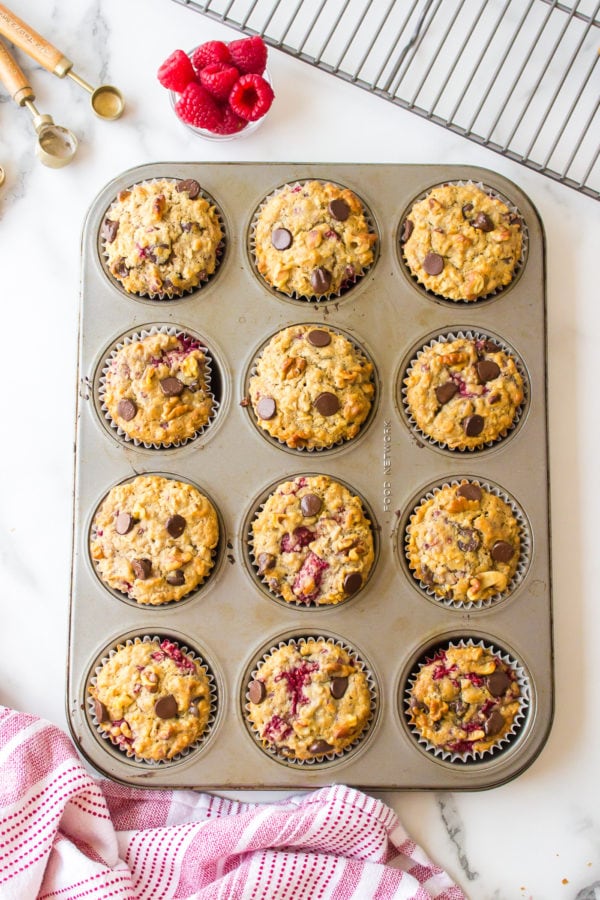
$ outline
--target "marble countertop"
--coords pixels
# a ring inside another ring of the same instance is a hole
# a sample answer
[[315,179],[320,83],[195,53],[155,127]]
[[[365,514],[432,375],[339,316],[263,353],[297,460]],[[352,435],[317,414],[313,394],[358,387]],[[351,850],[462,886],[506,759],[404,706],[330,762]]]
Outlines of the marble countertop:
[[187,48],[208,39],[234,39],[236,33],[166,0],[142,0],[41,4],[22,0],[17,11],[76,61],[76,71],[90,81],[117,83],[127,98],[126,114],[117,122],[101,122],[92,115],[88,97],[71,82],[54,79],[19,53],[19,60],[34,82],[39,108],[75,131],[81,143],[74,163],[60,171],[43,168],[34,156],[34,134],[29,114],[0,95],[0,162],[8,174],[0,193],[0,255],[2,271],[4,413],[0,473],[0,561],[1,607],[0,702],[43,716],[66,728],[65,696],[71,548],[75,399],[82,224],[88,207],[105,184],[126,168],[157,161],[249,161],[445,163],[485,166],[513,180],[530,196],[544,223],[547,241],[548,376],[552,513],[556,710],[552,732],[539,758],[513,782],[484,792],[391,792],[380,794],[399,814],[410,833],[457,879],[469,897],[499,900],[594,897],[585,890],[600,880],[600,780],[597,757],[600,735],[596,685],[600,622],[597,606],[600,568],[597,538],[599,421],[596,361],[600,309],[596,292],[600,221],[596,202],[274,50],[269,65],[278,96],[268,120],[253,136],[220,144],[199,140],[172,116],[167,95],[154,78],[157,67],[175,47]]

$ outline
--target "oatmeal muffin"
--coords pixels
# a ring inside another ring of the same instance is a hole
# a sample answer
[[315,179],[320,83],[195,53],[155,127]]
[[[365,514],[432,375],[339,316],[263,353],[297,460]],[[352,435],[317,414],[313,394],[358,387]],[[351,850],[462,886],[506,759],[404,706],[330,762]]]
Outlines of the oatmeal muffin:
[[251,724],[263,743],[285,757],[304,760],[342,751],[359,738],[369,722],[371,698],[367,676],[354,658],[340,646],[326,640],[307,639],[306,641],[292,641],[273,651],[259,667],[255,678],[248,686],[246,711]]
[[271,591],[288,602],[321,605],[337,604],[360,590],[368,577],[375,558],[371,522],[365,517],[360,499],[339,483],[324,475],[298,477],[279,485],[266,501],[252,525],[252,551],[259,573]]
[[517,570],[520,552],[520,531],[518,523],[510,507],[504,500],[473,482],[464,481],[459,485],[446,485],[419,506],[411,517],[407,529],[407,556],[415,577],[441,598],[466,603],[489,599],[506,591]]
[[405,381],[407,406],[418,427],[428,436],[452,449],[476,448],[505,435],[512,424],[524,398],[523,381],[513,358],[491,340],[461,338],[451,341],[439,341],[424,349],[413,364]]
[[206,730],[211,710],[211,690],[206,668],[194,657],[183,652],[178,645],[168,640],[137,640],[133,643],[122,645],[104,663],[89,690],[94,700],[94,714],[102,731],[127,754],[154,761],[171,759],[198,741]]
[[373,248],[378,238],[369,228],[361,202],[351,190],[327,182],[310,181],[294,186],[286,186],[268,198],[257,214],[255,229],[255,254],[257,269],[269,284],[281,292],[303,298],[335,295],[357,279],[372,264],[374,257]]
[[112,419],[128,437],[146,443],[173,444],[190,438],[206,425],[214,408],[214,400],[207,382],[207,360],[199,342],[190,335],[158,333],[128,342],[115,352],[105,370],[101,398]]
[[181,181],[162,179],[152,182],[138,184],[120,193],[108,212],[101,229],[101,239],[109,270],[128,292],[172,297],[179,296],[197,286],[215,271],[217,264],[217,252],[223,236],[216,210],[201,194],[198,182],[192,179]]
[[208,499],[190,484],[157,475],[139,475],[131,481],[112,487],[93,518],[90,550],[98,575],[105,584],[142,604],[157,605],[179,600],[203,582],[213,567],[219,536],[218,518],[214,508]]
[[373,366],[344,336],[326,327],[302,324],[289,327],[276,334],[263,350],[249,383],[249,399],[260,427],[280,441],[295,449],[314,449],[328,447],[357,435],[371,408],[374,395]]
[[435,188],[423,199],[413,206],[402,226],[401,238],[405,260],[412,274],[428,289],[443,297],[454,300],[473,301],[509,284],[521,257],[522,245],[521,220],[499,199],[489,195],[474,185],[446,184]]
[[520,690],[515,671],[491,650],[467,645],[437,651],[434,657],[420,668],[409,691],[410,699],[408,713],[411,725],[434,747],[458,755],[471,755],[488,751],[510,733],[520,708]]

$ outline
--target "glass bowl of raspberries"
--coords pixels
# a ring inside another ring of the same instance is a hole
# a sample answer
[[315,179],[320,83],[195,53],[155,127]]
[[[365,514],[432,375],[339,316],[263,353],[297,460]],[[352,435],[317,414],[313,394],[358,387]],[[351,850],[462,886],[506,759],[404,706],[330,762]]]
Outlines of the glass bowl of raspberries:
[[205,138],[213,140],[228,140],[250,134],[261,124],[273,101],[274,95],[267,67],[267,48],[261,37],[254,36],[225,43],[215,40],[206,42],[187,52],[176,50],[165,60],[158,70],[157,77],[162,86],[168,89],[172,106],[177,117],[194,132]]

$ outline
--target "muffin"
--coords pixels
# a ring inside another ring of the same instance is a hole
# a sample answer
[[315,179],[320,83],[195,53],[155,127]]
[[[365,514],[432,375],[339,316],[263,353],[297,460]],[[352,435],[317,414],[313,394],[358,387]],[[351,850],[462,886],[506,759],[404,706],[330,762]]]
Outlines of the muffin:
[[351,190],[327,182],[309,181],[293,186],[285,186],[267,198],[255,217],[254,252],[258,271],[272,287],[286,294],[300,298],[321,297],[336,295],[353,282],[372,264],[374,257],[373,248],[377,240],[376,234],[371,231],[360,200]]
[[210,501],[191,484],[157,475],[140,475],[111,489],[99,507],[93,519],[90,549],[97,573],[105,584],[141,604],[158,605],[179,600],[200,585],[211,571],[219,538],[219,528],[217,514]]
[[421,431],[434,440],[452,449],[477,448],[504,436],[513,424],[523,402],[524,396],[523,380],[512,356],[492,341],[487,339],[460,337],[455,340],[437,341],[424,348],[413,363],[404,382],[406,402],[410,414]]
[[374,560],[374,548],[371,524],[364,514],[361,501],[344,486],[325,475],[299,477],[279,485],[266,501],[252,524],[252,551],[259,574],[273,593],[288,602],[310,605],[335,605],[359,591],[367,579]]
[[322,449],[355,437],[370,411],[375,391],[373,380],[373,365],[346,337],[326,327],[303,324],[291,326],[277,333],[266,345],[249,380],[249,398],[259,426],[273,437],[295,449]]
[[371,717],[371,695],[367,675],[354,657],[338,644],[324,639],[291,641],[274,650],[260,663],[248,687],[246,708],[249,721],[264,746],[287,758],[302,761],[339,753],[356,741],[365,730]]
[[444,184],[431,190],[424,199],[414,204],[403,224],[401,235],[404,257],[411,274],[428,289],[445,298],[453,300],[473,301],[490,294],[510,283],[521,258],[523,241],[521,220],[504,202],[473,185]]
[[163,445],[178,444],[194,436],[208,423],[215,406],[214,398],[210,392],[208,362],[203,349],[196,339],[186,334],[173,334],[158,332],[144,337],[136,336],[128,343],[122,344],[113,354],[104,370],[100,393],[102,402],[111,419],[128,438],[139,442]]
[[439,598],[467,604],[490,599],[506,592],[517,570],[520,554],[520,528],[511,508],[505,500],[474,482],[464,481],[459,484],[446,485],[435,492],[414,511],[407,527],[407,556],[414,576]]
[[481,646],[464,644],[437,651],[432,659],[423,664],[412,681],[408,692],[409,702],[407,711],[410,723],[420,737],[426,740],[433,748],[464,757],[483,753],[496,747],[512,732],[521,708],[521,691],[515,670],[491,649],[485,649]]
[[159,179],[155,181],[142,183],[121,191],[105,217],[101,231],[102,244],[110,273],[131,293],[172,298],[191,290],[207,279],[216,269],[219,246],[224,238],[216,209],[202,196],[200,185],[193,179],[183,180]]
[[94,715],[101,730],[128,755],[151,761],[169,760],[198,742],[206,731],[211,713],[211,687],[206,668],[193,656],[184,652],[173,641],[156,639],[140,640],[122,645],[103,662],[89,688],[93,701]]

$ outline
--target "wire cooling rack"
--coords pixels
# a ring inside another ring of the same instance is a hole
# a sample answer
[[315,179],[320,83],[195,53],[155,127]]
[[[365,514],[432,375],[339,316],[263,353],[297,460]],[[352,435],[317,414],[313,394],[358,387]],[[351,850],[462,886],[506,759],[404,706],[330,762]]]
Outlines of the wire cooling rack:
[[553,0],[174,0],[192,9],[249,34],[260,34],[268,44],[361,87],[477,143],[544,174],[595,199],[600,199],[600,0],[579,0],[570,4]]

